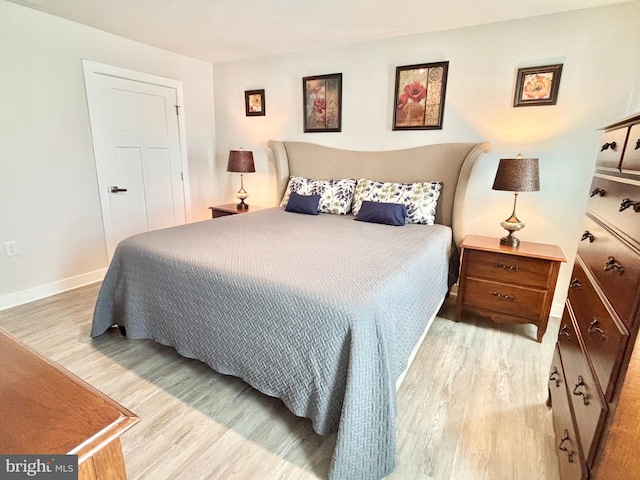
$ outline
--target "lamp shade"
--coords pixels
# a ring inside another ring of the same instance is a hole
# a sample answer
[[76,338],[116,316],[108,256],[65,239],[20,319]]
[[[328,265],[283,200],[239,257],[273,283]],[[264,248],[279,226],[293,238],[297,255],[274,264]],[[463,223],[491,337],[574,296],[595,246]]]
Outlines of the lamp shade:
[[229,156],[227,168],[227,172],[246,173],[251,173],[255,172],[255,169],[253,155],[251,151],[246,151],[241,149],[239,150],[231,150]]
[[539,191],[539,164],[537,158],[521,158],[519,155],[516,159],[500,159],[492,189],[505,191],[518,192]]

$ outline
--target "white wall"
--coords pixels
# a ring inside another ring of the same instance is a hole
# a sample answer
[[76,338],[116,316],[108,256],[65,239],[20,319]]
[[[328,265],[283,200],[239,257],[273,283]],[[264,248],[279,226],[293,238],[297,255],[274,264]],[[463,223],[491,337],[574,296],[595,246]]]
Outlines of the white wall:
[[[489,140],[494,150],[482,158],[472,178],[466,213],[466,232],[501,237],[505,232],[498,223],[510,215],[514,195],[490,190],[499,159],[519,154],[540,158],[541,192],[520,194],[517,214],[527,226],[517,235],[524,240],[559,244],[570,261],[561,270],[553,311],[559,314],[565,297],[577,245],[600,134],[596,129],[640,109],[640,62],[636,61],[640,45],[640,2],[635,2],[529,19],[351,45],[342,47],[214,65],[216,120],[216,159],[222,186],[216,201],[231,202],[239,181],[236,175],[224,172],[229,149],[241,146],[254,151],[257,173],[245,175],[245,187],[250,194],[248,204],[273,205],[273,169],[268,163],[266,142],[270,139],[298,140],[351,149],[372,150],[394,149],[441,142]],[[395,66],[446,60],[450,61],[443,130],[432,131],[391,131]],[[341,133],[302,133],[302,77],[307,76],[343,72],[343,124]],[[557,106],[512,108],[517,68],[564,63]],[[245,117],[243,91],[262,87],[266,89],[266,117]]]
[[[0,309],[102,277],[107,262],[82,67],[83,58],[130,69],[178,79],[183,81],[192,206],[194,220],[207,218],[213,195],[215,130],[211,64],[154,48],[17,5],[0,0]],[[4,251],[4,241],[16,241],[21,255],[7,257]]]

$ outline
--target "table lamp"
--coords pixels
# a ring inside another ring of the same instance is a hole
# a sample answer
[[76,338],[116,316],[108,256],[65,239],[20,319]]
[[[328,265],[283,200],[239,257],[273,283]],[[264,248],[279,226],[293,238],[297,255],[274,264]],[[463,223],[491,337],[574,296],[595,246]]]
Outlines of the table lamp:
[[514,192],[514,197],[513,212],[509,218],[501,222],[501,226],[509,232],[507,236],[501,238],[500,244],[515,247],[519,246],[520,240],[514,236],[514,232],[521,230],[525,225],[516,217],[516,205],[519,192],[539,191],[539,163],[537,158],[523,158],[519,153],[515,159],[500,159],[492,189],[496,190],[509,191]]
[[244,201],[249,195],[244,188],[243,183],[243,173],[251,173],[255,172],[255,169],[253,155],[251,151],[246,151],[241,148],[238,150],[231,150],[229,156],[227,168],[228,172],[240,173],[241,181],[241,187],[235,196],[241,201],[237,206],[237,210],[246,210],[250,207]]

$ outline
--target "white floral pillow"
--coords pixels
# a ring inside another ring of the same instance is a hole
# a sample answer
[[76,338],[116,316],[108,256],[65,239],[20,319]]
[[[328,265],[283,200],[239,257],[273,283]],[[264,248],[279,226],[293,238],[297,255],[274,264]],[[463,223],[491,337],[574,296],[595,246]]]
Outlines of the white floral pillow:
[[303,177],[291,176],[281,203],[281,207],[286,207],[292,191],[302,195],[313,195],[317,194],[321,195],[320,201],[318,207],[319,213],[326,213],[344,215],[350,212],[352,204],[353,196],[356,185],[356,180],[352,179],[315,180]]
[[436,181],[406,184],[371,181],[366,179],[360,179],[357,183],[353,198],[352,213],[357,216],[363,201],[387,202],[403,204],[407,207],[406,223],[412,223],[434,225],[436,208],[442,186],[442,182]]

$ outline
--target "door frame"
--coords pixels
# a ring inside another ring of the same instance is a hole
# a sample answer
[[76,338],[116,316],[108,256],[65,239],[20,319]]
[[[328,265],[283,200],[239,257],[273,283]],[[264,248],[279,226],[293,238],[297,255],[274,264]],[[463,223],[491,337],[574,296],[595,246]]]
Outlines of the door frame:
[[112,258],[117,245],[114,236],[105,161],[100,147],[101,141],[96,114],[90,114],[97,111],[94,94],[98,87],[95,80],[97,75],[103,75],[176,89],[178,116],[178,130],[183,180],[183,186],[186,223],[192,222],[186,136],[186,126],[184,108],[183,86],[182,81],[156,75],[136,71],[88,60],[82,59],[87,100],[98,186],[98,190],[101,204],[105,243],[107,248],[108,262]]

